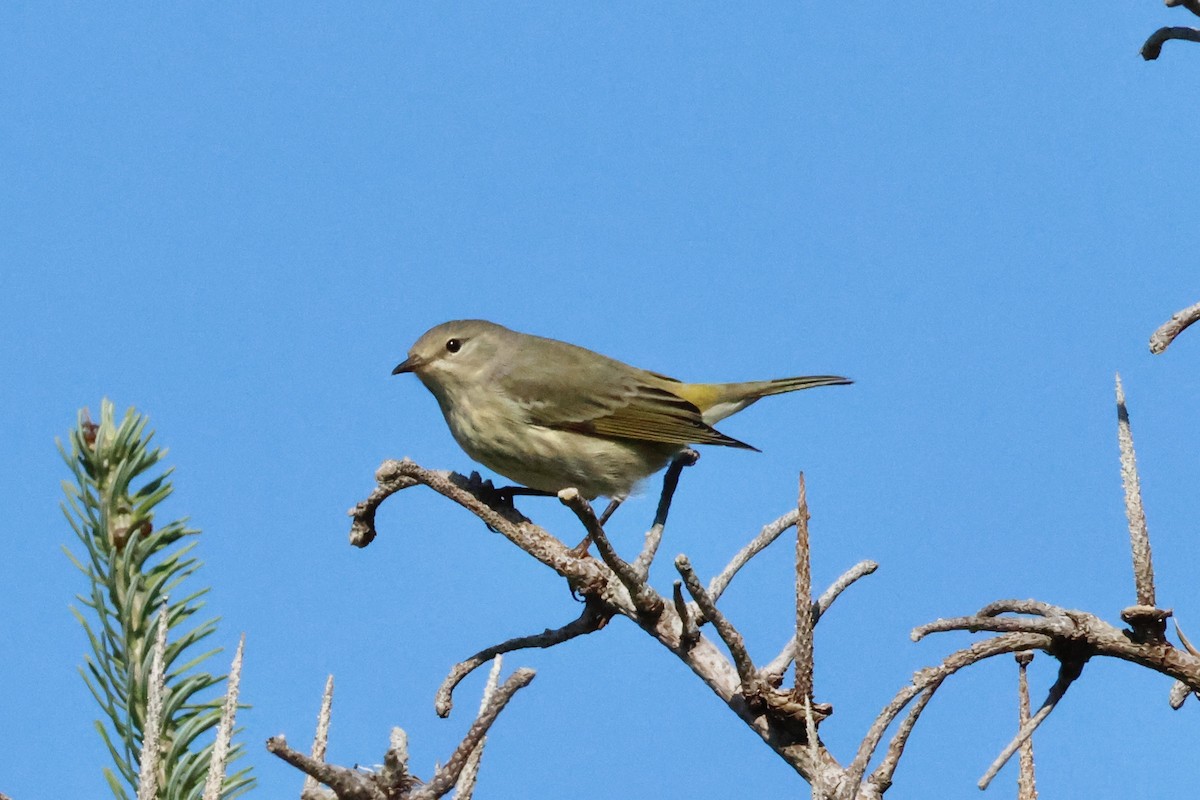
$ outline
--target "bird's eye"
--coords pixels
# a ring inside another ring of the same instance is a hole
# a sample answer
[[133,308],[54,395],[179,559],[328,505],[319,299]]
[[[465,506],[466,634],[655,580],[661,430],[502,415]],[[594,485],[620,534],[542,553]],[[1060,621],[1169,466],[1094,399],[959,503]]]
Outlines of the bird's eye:
[[462,340],[456,338],[452,338],[447,341],[445,346],[447,351],[451,353],[456,353],[462,348]]

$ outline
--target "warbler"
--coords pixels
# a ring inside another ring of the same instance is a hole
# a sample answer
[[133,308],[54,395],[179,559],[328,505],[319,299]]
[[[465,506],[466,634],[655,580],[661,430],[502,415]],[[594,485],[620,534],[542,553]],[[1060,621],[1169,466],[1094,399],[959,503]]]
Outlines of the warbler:
[[706,444],[758,450],[711,427],[765,396],[821,386],[852,384],[845,377],[825,375],[736,383],[685,383],[655,372],[643,370],[567,342],[517,332],[484,320],[455,320],[435,326],[422,335],[391,374],[414,373],[435,397],[455,440],[473,460],[526,487],[552,494],[571,486],[590,500],[602,495],[618,502],[628,496],[638,482],[661,469],[689,444]]

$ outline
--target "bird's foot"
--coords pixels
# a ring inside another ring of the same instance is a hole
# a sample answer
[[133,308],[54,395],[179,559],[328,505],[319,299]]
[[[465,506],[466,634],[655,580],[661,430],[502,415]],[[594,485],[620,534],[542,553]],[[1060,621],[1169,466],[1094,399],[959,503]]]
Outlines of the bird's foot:
[[[491,479],[483,479],[477,471],[473,471],[459,482],[460,486],[473,494],[480,500],[494,510],[506,516],[514,516],[520,520],[526,519],[515,507],[513,499],[517,496],[550,496],[554,493],[518,486],[510,486],[496,487]],[[494,530],[489,524],[489,529]]]

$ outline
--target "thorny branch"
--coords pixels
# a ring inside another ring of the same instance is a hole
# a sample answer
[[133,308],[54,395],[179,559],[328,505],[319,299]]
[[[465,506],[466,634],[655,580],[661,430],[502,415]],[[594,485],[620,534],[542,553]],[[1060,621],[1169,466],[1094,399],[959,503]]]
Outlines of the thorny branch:
[[811,703],[813,699],[813,678],[814,664],[813,635],[814,617],[811,598],[811,579],[810,546],[808,525],[809,517],[804,476],[801,472],[799,480],[796,557],[795,562],[796,612],[794,641],[796,645],[794,698],[797,703]]
[[[1155,604],[1154,577],[1148,531],[1142,499],[1131,428],[1120,375],[1116,375],[1116,399],[1118,419],[1118,441],[1121,454],[1121,473],[1125,496],[1125,503],[1130,535],[1137,604],[1153,609]],[[1161,639],[1163,629],[1156,632]]]
[[[407,460],[386,462],[378,469],[376,489],[352,511],[351,542],[360,547],[375,539],[374,512],[390,494],[423,484],[461,505],[527,553],[562,576],[587,602],[579,618],[560,628],[509,640],[484,650],[454,666],[438,692],[436,707],[440,715],[449,714],[452,691],[463,677],[500,653],[531,647],[549,647],[603,628],[613,616],[625,616],[676,655],[819,794],[845,800],[878,800],[887,791],[914,726],[940,686],[958,670],[1000,654],[1044,650],[1059,662],[1059,677],[1039,711],[1024,720],[1016,736],[984,777],[985,784],[1054,708],[1090,658],[1107,655],[1171,676],[1190,692],[1200,688],[1200,655],[1172,647],[1160,633],[1170,612],[1155,607],[1148,535],[1129,501],[1138,604],[1121,614],[1131,629],[1120,629],[1086,612],[1065,609],[1035,600],[1003,600],[988,604],[974,615],[936,620],[913,630],[913,640],[944,631],[992,632],[998,634],[947,656],[939,665],[918,671],[873,721],[852,760],[844,768],[815,735],[817,723],[832,713],[828,705],[811,703],[810,660],[813,627],[844,590],[878,567],[866,560],[848,570],[815,601],[804,602],[811,590],[803,574],[808,571],[807,505],[802,492],[798,506],[767,525],[705,587],[684,554],[674,561],[683,581],[676,581],[668,603],[646,580],[662,539],[669,508],[682,468],[695,460],[687,453],[668,468],[655,520],[637,557],[628,562],[617,552],[591,507],[578,493],[566,489],[559,498],[574,511],[595,545],[600,559],[571,550],[560,540],[524,517],[489,487],[455,474],[427,470]],[[782,651],[762,669],[757,669],[741,634],[718,607],[718,601],[742,567],[792,527],[797,527],[797,628]],[[1140,500],[1123,395],[1119,407],[1122,466],[1129,498]],[[428,785],[413,790],[412,797],[431,797],[454,782],[441,771]],[[284,755],[311,775],[318,768],[350,785],[357,779],[331,773],[301,756]],[[778,688],[798,652],[802,654],[795,688],[785,691]],[[478,739],[468,736],[445,769],[465,761]],[[709,623],[728,652],[728,657],[701,631]],[[894,730],[874,772],[867,772],[887,734]],[[684,586],[694,602],[684,601]]]

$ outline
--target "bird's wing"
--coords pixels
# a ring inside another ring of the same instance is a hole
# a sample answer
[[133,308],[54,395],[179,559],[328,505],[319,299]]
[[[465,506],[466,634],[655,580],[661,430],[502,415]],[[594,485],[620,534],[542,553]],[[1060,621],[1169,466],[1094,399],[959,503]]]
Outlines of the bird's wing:
[[[504,394],[526,409],[529,423],[598,436],[677,445],[707,444],[756,449],[721,433],[704,422],[698,407],[669,389],[677,381],[633,367],[565,343],[553,342],[561,346],[535,363],[524,353],[516,353],[494,377]],[[550,364],[556,365],[552,371],[545,368]]]

